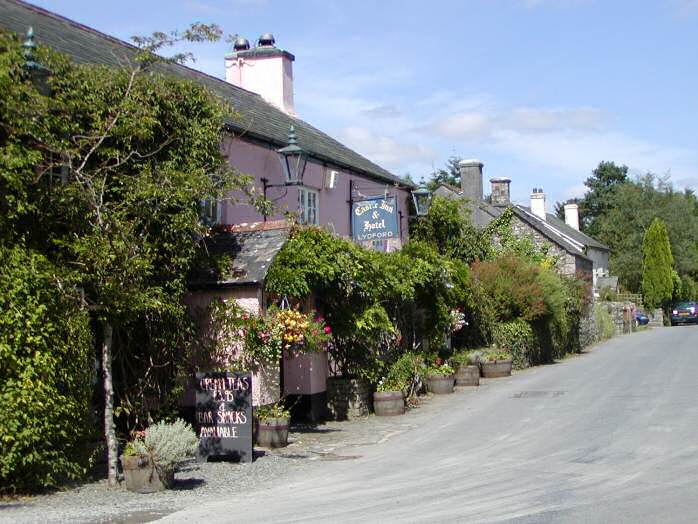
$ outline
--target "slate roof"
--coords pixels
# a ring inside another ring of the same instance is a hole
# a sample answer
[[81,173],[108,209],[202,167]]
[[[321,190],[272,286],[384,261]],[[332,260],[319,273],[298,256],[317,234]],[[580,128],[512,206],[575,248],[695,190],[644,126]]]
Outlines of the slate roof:
[[[568,235],[554,224],[542,219],[531,212],[529,208],[515,203],[512,208],[517,217],[522,220],[549,240],[559,246],[572,255],[589,260],[590,260],[586,255],[586,245],[582,242],[576,240]],[[547,217],[552,216],[547,213]],[[567,228],[571,229],[565,224]]]
[[592,237],[580,231],[575,229],[553,214],[547,213],[547,222],[552,224],[559,230],[575,240],[593,248],[606,251],[610,251],[609,247],[601,243]]
[[[299,144],[316,160],[354,171],[380,182],[414,187],[326,134],[300,119],[290,116],[264,100],[261,96],[185,66],[174,64],[159,64],[157,67],[182,78],[197,81],[228,102],[238,113],[239,118],[232,118],[227,121],[228,128],[240,137],[264,142],[276,148],[287,145],[288,134],[291,123],[295,126]],[[46,10],[18,0],[0,0],[0,28],[16,33],[22,38],[29,26],[33,26],[36,41],[71,56],[75,62],[118,66],[133,57],[137,48],[125,42]]]
[[280,229],[229,231],[222,232],[204,241],[210,255],[228,255],[232,259],[229,267],[221,273],[214,269],[205,270],[193,276],[191,283],[192,287],[254,285],[261,285],[273,260],[289,238],[289,228],[278,228]]

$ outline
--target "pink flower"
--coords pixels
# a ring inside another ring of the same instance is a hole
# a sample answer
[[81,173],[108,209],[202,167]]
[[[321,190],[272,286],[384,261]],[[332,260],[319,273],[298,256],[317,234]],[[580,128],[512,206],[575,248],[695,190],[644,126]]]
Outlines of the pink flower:
[[441,366],[443,364],[443,360],[441,358],[437,358],[436,360],[436,364],[437,366]]
[[330,326],[325,326],[324,331],[326,334],[330,334],[331,333],[331,329]]

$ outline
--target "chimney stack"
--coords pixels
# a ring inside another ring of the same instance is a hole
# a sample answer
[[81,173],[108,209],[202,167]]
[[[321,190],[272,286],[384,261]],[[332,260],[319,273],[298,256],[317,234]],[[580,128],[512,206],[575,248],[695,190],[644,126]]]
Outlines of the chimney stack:
[[496,206],[506,206],[510,204],[510,186],[511,180],[508,178],[490,178],[491,188],[491,203]]
[[233,46],[233,51],[225,56],[226,81],[234,85],[258,94],[265,100],[290,115],[295,116],[293,88],[293,71],[292,64],[295,58],[292,54],[276,47],[274,36],[270,33],[265,33],[259,37],[256,47],[252,48],[246,38],[238,37]]
[[469,159],[467,160],[462,160],[458,163],[460,172],[461,182],[461,188],[465,197],[475,202],[483,201],[483,192],[482,173],[483,163],[476,159]]
[[566,224],[575,229],[575,230],[579,230],[579,218],[578,205],[574,203],[569,203],[564,206],[565,220]]
[[541,188],[534,188],[530,196],[530,208],[532,213],[537,216],[542,220],[546,221],[545,194]]

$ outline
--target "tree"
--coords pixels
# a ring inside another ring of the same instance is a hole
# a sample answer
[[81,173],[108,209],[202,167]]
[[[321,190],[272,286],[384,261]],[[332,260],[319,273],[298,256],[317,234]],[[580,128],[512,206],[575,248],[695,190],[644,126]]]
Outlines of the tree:
[[433,244],[441,255],[451,258],[456,258],[468,263],[484,257],[485,251],[484,242],[488,242],[470,221],[470,213],[463,201],[435,196],[432,201],[428,214],[412,222],[410,232],[411,238]]
[[436,189],[440,184],[444,183],[459,189],[461,184],[459,163],[462,159],[456,156],[451,156],[447,161],[445,166],[436,170],[431,176],[427,186],[432,191]]
[[[231,188],[244,188],[247,181],[228,169],[220,150],[221,131],[229,109],[201,85],[169,76],[167,62],[152,53],[182,39],[196,41],[219,38],[220,32],[215,26],[193,25],[188,31],[137,39],[142,51],[123,57],[124,68],[72,64],[66,57],[47,49],[39,49],[37,58],[51,70],[47,89],[41,89],[24,74],[22,52],[16,39],[4,38],[0,54],[0,81],[6,89],[0,107],[0,187],[3,191],[2,237],[9,242],[22,242],[44,254],[61,270],[55,278],[64,295],[88,308],[100,327],[94,332],[100,342],[104,393],[104,430],[107,443],[110,485],[116,484],[117,448],[113,411],[114,385],[112,374],[115,340],[120,341],[119,362],[129,362],[135,356],[127,350],[163,316],[184,322],[185,310],[181,300],[186,288],[186,277],[196,253],[198,240],[208,232],[198,217],[201,200],[222,198]],[[151,368],[172,366],[165,355],[149,355]]]
[[667,179],[650,173],[620,185],[614,191],[608,209],[598,216],[595,221],[596,233],[594,237],[611,248],[611,272],[619,277],[620,283],[627,289],[633,292],[641,293],[642,268],[639,262],[642,258],[643,235],[653,220],[658,217],[665,223],[668,232],[677,271],[680,277],[688,276],[694,280],[698,277],[698,202],[692,192],[675,192]]
[[614,206],[614,197],[618,188],[629,181],[627,174],[628,166],[618,166],[613,162],[602,161],[593,171],[591,176],[586,179],[585,184],[589,189],[580,203],[580,227],[588,234],[595,237],[598,232],[597,218],[608,211]]
[[674,262],[666,226],[661,219],[655,218],[645,234],[643,242],[642,277],[642,287],[644,303],[651,308],[659,307],[664,302],[672,298],[674,287]]

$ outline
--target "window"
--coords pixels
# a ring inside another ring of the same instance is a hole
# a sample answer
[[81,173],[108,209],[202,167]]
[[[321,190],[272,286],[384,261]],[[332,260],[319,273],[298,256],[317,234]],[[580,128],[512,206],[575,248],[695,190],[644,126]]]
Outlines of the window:
[[221,223],[221,218],[222,204],[216,199],[207,199],[200,202],[200,215],[202,223],[209,226]]
[[319,225],[319,220],[318,206],[319,196],[318,191],[311,189],[302,187],[298,189],[298,219],[301,224],[308,224]]

